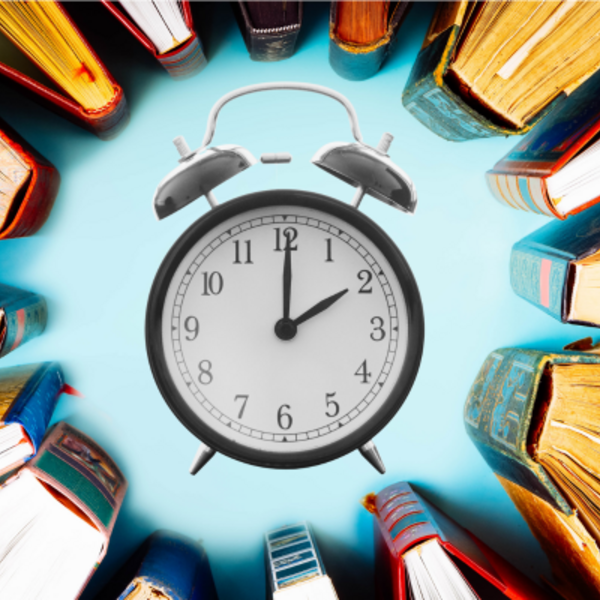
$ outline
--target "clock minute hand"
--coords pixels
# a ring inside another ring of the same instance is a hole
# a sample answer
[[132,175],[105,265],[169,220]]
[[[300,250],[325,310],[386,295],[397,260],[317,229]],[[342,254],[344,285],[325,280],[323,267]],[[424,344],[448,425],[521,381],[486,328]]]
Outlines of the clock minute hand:
[[297,326],[324,311],[336,302],[349,291],[347,288],[319,302],[305,312],[293,321],[296,326]]
[[288,240],[285,249],[284,267],[283,274],[283,319],[289,319],[290,313],[290,302],[292,278],[291,263],[291,245],[289,239]]

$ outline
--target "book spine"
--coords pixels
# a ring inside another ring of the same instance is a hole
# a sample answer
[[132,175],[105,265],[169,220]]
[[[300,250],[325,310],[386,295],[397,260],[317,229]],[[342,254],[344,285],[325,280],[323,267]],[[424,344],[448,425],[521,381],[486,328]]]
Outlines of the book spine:
[[44,298],[36,294],[16,290],[7,286],[0,286],[0,308],[4,311],[6,334],[0,352],[0,357],[4,356],[29,340],[39,335],[44,331],[47,320],[47,306]]
[[566,307],[567,285],[570,262],[567,258],[558,256],[535,249],[525,243],[518,243],[513,246],[510,259],[510,282],[515,293],[559,321],[565,322],[566,316]]
[[329,61],[333,69],[337,74],[346,79],[356,81],[364,80],[373,76],[377,73],[388,54],[390,43],[389,37],[382,43],[368,47],[367,48],[343,43],[332,34],[329,47]]
[[548,196],[544,178],[538,177],[513,175],[488,171],[486,175],[486,182],[491,193],[501,204],[516,209],[552,217],[565,218],[554,209]]
[[192,76],[200,72],[206,66],[207,61],[198,35],[194,32],[191,38],[175,50],[161,55],[157,55],[157,58],[160,63],[174,79],[184,79]]

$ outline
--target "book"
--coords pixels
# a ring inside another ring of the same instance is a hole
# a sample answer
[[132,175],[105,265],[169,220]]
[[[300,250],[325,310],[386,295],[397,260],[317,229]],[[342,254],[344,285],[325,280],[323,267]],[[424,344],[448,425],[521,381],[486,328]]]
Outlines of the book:
[[486,174],[487,184],[495,198],[506,206],[562,219],[582,211],[600,200],[600,170],[598,164],[600,121],[600,74],[595,74],[577,88]]
[[494,351],[487,357],[474,382],[465,405],[464,420],[468,434],[526,521],[548,557],[561,594],[569,600],[600,599],[600,552],[598,545],[600,530],[600,485],[597,480],[600,469],[600,393],[600,356],[589,338],[557,352],[518,348],[505,348]]
[[95,598],[101,600],[218,600],[216,589],[207,555],[200,543],[173,531],[158,530],[148,537]]
[[389,54],[398,31],[412,4],[404,0],[394,2],[373,0],[345,0],[337,1],[331,1],[329,60],[332,67],[340,76],[352,80],[363,80],[375,75]]
[[129,116],[127,105],[122,89],[115,81],[59,2],[49,0],[45,2],[27,2],[20,0],[0,3],[0,75],[3,81],[71,121],[91,131],[102,139],[109,139],[117,135],[127,123]]
[[599,3],[559,2],[477,2],[441,2],[435,13],[403,94],[403,103],[406,109],[436,134],[448,140],[459,141],[501,135],[521,134],[527,132],[542,118],[558,106],[589,77],[595,73],[600,65],[600,39],[596,34],[600,24],[600,7]]
[[268,532],[265,536],[265,553],[267,576],[269,583],[267,596],[273,600],[339,600],[331,580],[326,573],[313,533],[307,523],[299,523]]
[[251,59],[257,61],[276,61],[290,58],[294,53],[298,36],[302,25],[303,7],[302,2],[294,1],[277,1],[273,0],[261,1],[247,1],[240,0],[232,3],[233,10]]
[[428,599],[433,600],[444,600],[475,599],[490,600],[509,598],[516,600],[554,598],[553,593],[544,591],[469,531],[465,529],[415,491],[409,482],[400,482],[384,489],[378,494],[369,494],[362,501],[365,508],[375,516],[376,596],[378,600]]
[[7,123],[0,119],[0,239],[23,237],[30,235],[38,231],[48,217],[59,189],[60,176],[56,168],[13,130]]
[[510,282],[515,293],[561,322],[600,327],[600,238],[598,234],[600,227],[600,204],[595,206],[564,221],[554,221],[540,228],[516,243],[512,249],[510,261]]
[[0,490],[0,513],[3,525],[0,531],[0,587],[3,597],[30,600],[41,598],[56,600],[72,600],[78,597],[106,553],[109,541],[127,486],[124,476],[105,451],[88,437],[68,424],[61,422],[53,427],[44,440],[37,455],[5,483]]
[[7,285],[0,284],[0,357],[4,356],[29,340],[41,334],[45,328],[47,320],[47,306],[45,300],[42,296]]
[[173,78],[178,79],[190,77],[198,73],[205,67],[207,62],[200,39],[194,28],[189,1],[169,0],[142,2],[135,0],[123,0],[116,2],[101,0],[108,9],[160,63]]

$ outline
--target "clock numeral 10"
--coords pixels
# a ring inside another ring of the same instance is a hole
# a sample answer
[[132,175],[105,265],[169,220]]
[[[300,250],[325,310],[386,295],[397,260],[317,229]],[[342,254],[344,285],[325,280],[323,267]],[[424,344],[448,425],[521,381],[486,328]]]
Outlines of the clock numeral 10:
[[185,319],[184,324],[185,330],[191,335],[186,335],[186,340],[190,341],[194,341],[197,337],[199,332],[199,323],[197,318],[193,316],[190,316]]
[[365,294],[370,294],[373,292],[373,288],[369,284],[371,283],[373,276],[372,272],[369,270],[360,270],[357,275],[358,279],[362,282],[364,282],[360,288],[358,293]]
[[240,420],[243,416],[249,396],[250,395],[236,395],[234,399],[234,403],[240,400],[242,401],[240,410],[238,416]]
[[284,430],[289,430],[293,424],[293,420],[292,416],[287,412],[283,412],[291,409],[291,406],[287,404],[283,404],[279,409],[277,413],[277,421],[280,428]]
[[372,377],[372,373],[368,372],[367,361],[366,358],[361,364],[355,373],[355,376],[361,377],[361,384],[368,384],[371,377]]
[[332,393],[326,393],[326,402],[327,408],[326,415],[331,418],[335,417],[340,413],[340,407],[337,401],[331,399],[336,395],[336,391]]
[[222,275],[218,271],[210,272],[202,272],[203,280],[203,289],[202,296],[218,295],[223,291],[224,281]]
[[[282,233],[281,228],[277,227],[273,229],[275,229],[276,238],[274,251],[284,251],[289,243],[291,251],[295,251],[298,249],[298,245],[292,245],[298,236],[298,231],[293,227],[288,227],[284,228]],[[286,239],[282,241],[282,237]]]
[[245,246],[245,260],[243,263],[240,259],[241,252],[240,249],[240,243],[239,239],[234,241],[235,255],[235,259],[233,264],[254,264],[251,258],[251,241],[247,240],[244,242]]
[[207,359],[200,361],[198,366],[199,370],[198,380],[200,384],[205,385],[209,385],[213,380],[213,375],[211,371],[212,367],[212,363]]

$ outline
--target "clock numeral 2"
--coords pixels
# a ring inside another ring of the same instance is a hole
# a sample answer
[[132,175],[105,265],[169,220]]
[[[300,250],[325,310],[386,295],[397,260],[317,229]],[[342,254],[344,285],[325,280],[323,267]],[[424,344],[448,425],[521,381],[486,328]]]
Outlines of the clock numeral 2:
[[[284,251],[289,243],[291,251],[296,251],[299,247],[296,245],[292,245],[298,236],[298,231],[293,227],[288,227],[284,228],[282,233],[281,228],[277,227],[273,229],[275,229],[276,237],[275,247],[274,251]],[[282,245],[282,235],[285,239],[285,241]]]
[[185,319],[184,324],[185,330],[191,335],[186,335],[186,340],[191,341],[195,340],[197,338],[199,331],[199,323],[197,318],[193,316],[190,316]]
[[233,402],[237,402],[238,400],[242,401],[240,410],[238,416],[240,420],[243,416],[247,402],[249,398],[249,395],[236,395]]
[[360,288],[358,293],[366,294],[370,294],[373,292],[373,288],[369,286],[372,280],[373,276],[372,272],[368,270],[362,270],[358,272],[357,276],[360,281],[364,283]]
[[198,366],[199,370],[198,380],[200,384],[205,385],[209,385],[213,380],[213,375],[211,371],[212,367],[212,363],[207,359],[200,361]]
[[336,394],[336,392],[331,393],[326,393],[326,402],[327,408],[326,415],[331,418],[335,417],[339,414],[340,408],[339,403],[332,399]]
[[235,255],[235,259],[233,264],[250,264],[254,264],[251,258],[251,241],[247,240],[244,242],[246,251],[245,250],[246,259],[243,263],[240,259],[240,240],[234,241]]
[[209,273],[207,272],[202,272],[203,280],[203,296],[216,295],[220,294],[223,289],[224,281],[222,275],[217,271]]
[[368,384],[369,380],[372,376],[372,372],[368,372],[367,361],[366,358],[361,364],[355,373],[355,376],[361,377],[361,384]]
[[279,409],[277,413],[277,419],[279,427],[284,430],[289,430],[293,423],[293,419],[291,415],[283,410],[288,410],[292,407],[287,404],[283,404]]
[[384,323],[384,319],[380,317],[376,316],[371,319],[370,322],[374,327],[373,331],[371,332],[370,337],[372,340],[377,342],[381,341],[386,337],[386,333],[383,327]]

